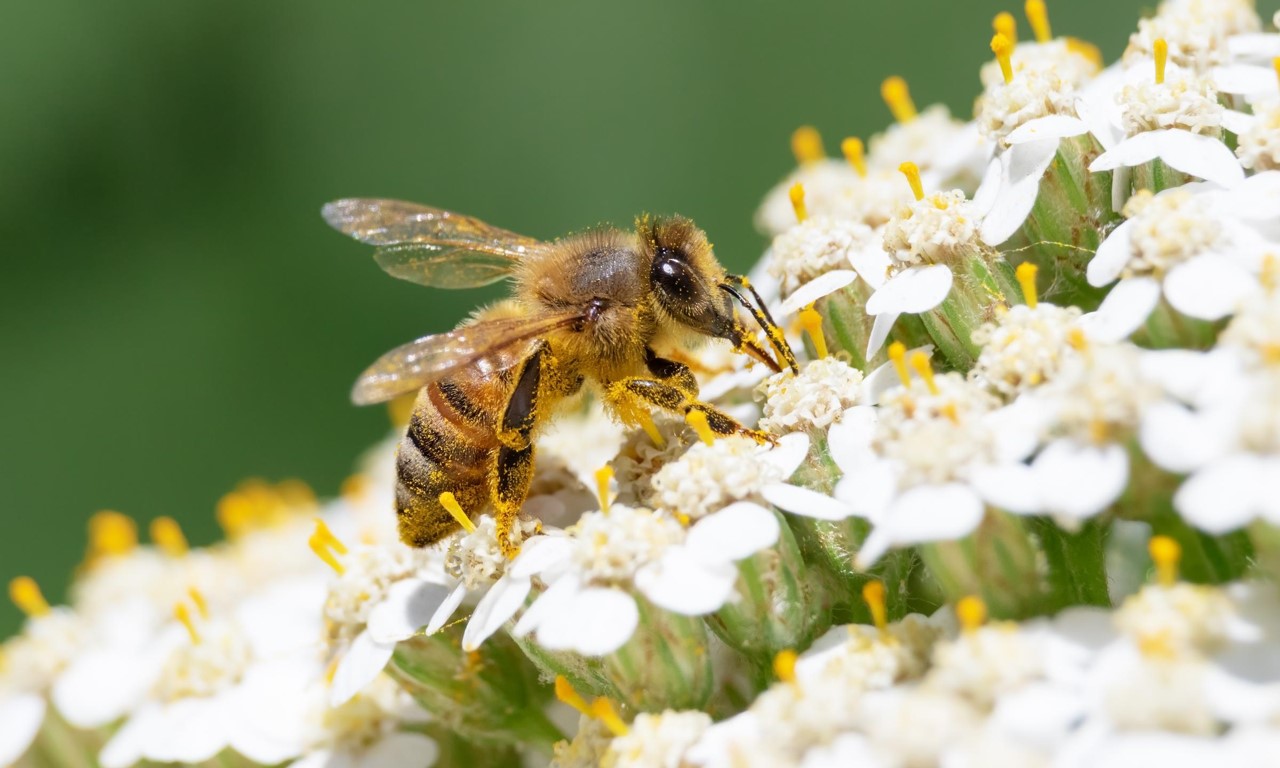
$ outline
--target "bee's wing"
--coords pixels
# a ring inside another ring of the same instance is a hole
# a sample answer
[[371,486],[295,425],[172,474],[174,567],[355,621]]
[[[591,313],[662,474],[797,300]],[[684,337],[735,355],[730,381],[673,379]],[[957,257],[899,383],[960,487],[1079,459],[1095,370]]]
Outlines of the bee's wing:
[[572,312],[555,313],[536,316],[508,317],[472,323],[449,332],[424,337],[398,347],[383,355],[361,374],[352,391],[352,402],[362,405],[384,402],[404,393],[420,388],[449,370],[473,364],[484,373],[494,373],[513,366],[523,357],[530,343],[552,331],[572,325],[582,320],[584,315],[576,310]]
[[330,226],[364,243],[377,246],[374,258],[384,270],[395,277],[424,285],[445,288],[465,288],[486,285],[506,277],[528,253],[542,245],[538,240],[492,226],[478,219],[425,205],[386,199],[342,199],[325,205],[321,213]]

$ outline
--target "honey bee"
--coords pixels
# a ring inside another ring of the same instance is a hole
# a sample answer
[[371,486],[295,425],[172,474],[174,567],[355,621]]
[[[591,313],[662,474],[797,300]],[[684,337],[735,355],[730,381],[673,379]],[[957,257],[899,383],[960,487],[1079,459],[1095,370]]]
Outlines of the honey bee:
[[415,547],[430,546],[459,527],[459,508],[472,518],[492,506],[501,548],[512,557],[511,530],[528,491],[534,468],[534,435],[560,406],[587,388],[595,391],[610,412],[625,424],[651,427],[650,410],[703,415],[716,435],[744,434],[761,441],[769,439],[698,399],[697,381],[687,365],[662,357],[657,350],[677,349],[705,336],[724,339],[776,372],[782,367],[735,313],[733,298],[750,312],[784,365],[795,371],[795,356],[747,278],[730,274],[717,262],[705,234],[686,217],[638,218],[634,231],[604,227],[546,242],[504,230],[471,217],[423,205],[383,199],[344,199],[324,205],[323,216],[333,228],[375,248],[374,260],[392,276],[428,286],[456,289],[481,286],[511,277],[515,287],[509,299],[479,311],[452,331],[420,338],[387,352],[359,376],[351,395],[356,404],[374,404],[417,390],[412,416],[397,451],[395,501],[400,539]]

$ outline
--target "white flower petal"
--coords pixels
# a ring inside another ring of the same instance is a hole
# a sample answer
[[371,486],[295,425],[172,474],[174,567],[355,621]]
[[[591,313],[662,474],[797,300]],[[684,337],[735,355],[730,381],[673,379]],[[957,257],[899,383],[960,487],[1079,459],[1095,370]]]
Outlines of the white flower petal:
[[514,616],[517,611],[523,606],[532,586],[530,578],[519,578],[506,574],[493,584],[477,604],[467,625],[462,640],[462,646],[465,651],[473,651]]
[[1259,61],[1268,61],[1280,55],[1280,35],[1274,33],[1256,32],[1233,35],[1227,38],[1226,42],[1229,55],[1232,59],[1241,59]]
[[789,513],[820,520],[842,520],[853,514],[850,506],[822,493],[802,487],[786,484],[770,484],[761,489],[761,494],[769,503]]
[[[1169,401],[1161,401],[1148,406],[1142,415],[1139,433],[1140,442],[1144,452],[1159,466],[1173,472],[1184,473],[1202,466],[1224,454],[1233,442],[1235,430],[1235,418],[1229,418],[1225,409],[1197,413],[1179,404]],[[1235,416],[1232,408],[1229,416]]]
[[43,697],[33,694],[17,694],[0,699],[0,722],[3,726],[0,730],[0,765],[7,766],[13,765],[26,752],[40,730],[45,716],[46,706]]
[[1113,287],[1096,311],[1080,318],[1080,326],[1089,338],[1099,342],[1112,343],[1125,339],[1143,325],[1158,303],[1160,296],[1160,285],[1153,277],[1133,277],[1122,280]]
[[865,356],[866,360],[871,360],[881,348],[891,331],[894,324],[901,313],[889,312],[875,315],[871,332],[868,339],[868,344]]
[[529,577],[546,571],[564,562],[571,556],[573,544],[570,538],[565,536],[547,535],[539,535],[531,538],[523,543],[519,554],[506,571],[516,577]]
[[1253,128],[1258,119],[1256,116],[1246,113],[1228,109],[1223,111],[1222,121],[1223,127],[1232,133],[1241,134],[1246,132]]
[[1211,74],[1214,86],[1219,92],[1233,94],[1258,94],[1277,90],[1277,77],[1274,68],[1247,64],[1235,64],[1215,67]]
[[1043,505],[1036,473],[1029,466],[1020,464],[1005,465],[982,467],[974,470],[971,483],[980,496],[989,504],[1009,512],[1020,514],[1035,514],[1042,511]]
[[356,762],[355,768],[427,768],[435,763],[439,755],[439,748],[431,738],[423,734],[398,732],[386,735],[364,750]]
[[856,554],[854,560],[854,565],[856,569],[865,571],[871,568],[892,546],[891,534],[887,527],[876,526],[866,538]]
[[458,583],[448,596],[437,608],[430,618],[424,631],[427,636],[432,635],[439,631],[450,619],[466,596],[467,592],[465,583]]
[[977,189],[972,196],[972,203],[974,210],[984,217],[989,214],[1003,183],[1003,159],[997,155],[992,158],[985,167],[982,179]]
[[1005,136],[1005,142],[1009,145],[1022,144],[1033,141],[1049,139],[1057,140],[1082,135],[1089,131],[1088,125],[1082,119],[1061,114],[1055,114],[1027,121]]
[[1150,161],[1159,154],[1160,148],[1156,135],[1160,131],[1149,131],[1124,139],[1095,158],[1088,168],[1089,172],[1098,172],[1139,165]]
[[867,245],[850,254],[849,259],[851,265],[861,279],[874,289],[883,284],[892,263],[891,259],[883,247],[883,235],[878,230],[876,235],[870,239]]
[[1215,361],[1209,354],[1193,350],[1171,349],[1167,350],[1144,350],[1139,359],[1139,369],[1144,378],[1159,385],[1172,396],[1186,403],[1199,403],[1199,394],[1213,374]]
[[418,579],[405,579],[394,584],[390,587],[384,600],[372,608],[369,614],[366,631],[374,642],[392,644],[409,638],[430,621],[436,611],[452,591],[447,586]]
[[1177,129],[1156,132],[1160,159],[1171,167],[1190,175],[1228,187],[1234,186],[1244,180],[1245,175],[1237,157],[1223,142],[1215,138]]
[[210,760],[229,745],[228,723],[229,699],[222,696],[179,699],[163,706],[153,728],[146,736],[143,743],[143,756],[153,761],[195,764]]
[[877,522],[877,527],[887,526],[892,543],[899,545],[958,539],[967,536],[982,522],[984,505],[972,488],[959,482],[945,484],[916,486],[904,492],[895,499],[882,520]]
[[696,616],[711,613],[722,607],[732,595],[739,571],[729,562],[709,562],[683,547],[671,547],[658,562],[649,563],[639,569],[634,578],[636,587],[653,603],[661,608],[683,615]]
[[336,668],[329,692],[329,704],[333,707],[341,706],[371,683],[384,668],[393,654],[395,643],[378,643],[372,639],[367,630],[358,634],[341,658]]
[[778,540],[780,528],[776,514],[758,504],[744,501],[739,501],[701,519],[688,529],[685,541],[685,547],[704,561],[711,562],[731,562],[743,559],[771,546]]
[[1002,244],[1020,228],[1032,209],[1038,196],[1041,179],[1056,155],[1059,143],[1058,138],[1046,138],[1010,146],[1002,155],[1002,182],[993,205],[982,222],[980,233],[983,242],[992,245]]
[[625,592],[613,588],[587,587],[574,592],[567,601],[542,619],[537,630],[537,638],[540,645],[549,650],[571,650],[587,656],[602,656],[614,652],[628,641],[638,624],[639,615],[635,600]]
[[1174,496],[1174,506],[1187,522],[1203,531],[1213,534],[1220,534],[1242,527],[1257,515],[1260,505],[1259,492],[1262,487],[1264,464],[1249,454],[1240,454],[1224,458],[1202,469],[1184,481]]
[[128,768],[143,760],[143,742],[147,735],[153,730],[155,722],[159,719],[159,707],[155,704],[145,704],[137,711],[111,736],[98,755],[98,762],[102,768]]
[[845,473],[844,477],[837,483],[834,494],[836,499],[849,505],[851,514],[876,519],[891,503],[896,493],[899,470],[893,462],[883,459],[877,459],[872,462],[860,465]]
[[868,314],[875,315],[890,313],[917,313],[927,311],[941,304],[948,294],[952,284],[952,272],[946,265],[937,264],[928,266],[908,268],[889,279],[867,300],[866,307]]
[[851,270],[833,270],[822,274],[797,288],[779,307],[778,312],[781,316],[787,316],[795,313],[819,299],[837,291],[852,283],[857,277],[857,272]]
[[808,453],[810,442],[807,434],[799,432],[784,435],[778,438],[777,445],[763,452],[759,457],[760,461],[778,470],[784,478],[789,478],[803,463]]
[[1259,282],[1229,257],[1218,254],[1206,254],[1195,257],[1172,268],[1165,277],[1163,284],[1164,295],[1173,307],[1187,316],[1203,320],[1218,320],[1234,312],[1245,297],[1260,289]]
[[827,441],[828,451],[832,459],[843,472],[847,473],[855,467],[876,458],[871,446],[878,417],[876,409],[870,406],[853,406],[843,412],[840,418],[828,428]]
[[305,656],[295,656],[255,665],[250,668],[241,684],[235,691],[235,705],[229,708],[229,745],[239,754],[260,765],[276,765],[299,756],[310,744],[313,734],[311,699],[306,694],[323,673],[318,664]]
[[548,586],[545,592],[532,603],[517,622],[511,633],[516,637],[521,637],[538,629],[545,618],[567,610],[566,606],[570,605],[581,587],[580,579],[574,573],[566,573]]
[[1096,287],[1105,286],[1118,278],[1133,256],[1130,232],[1134,225],[1131,221],[1125,221],[1118,226],[1100,243],[1097,251],[1087,267],[1087,278],[1090,284]]
[[162,668],[162,661],[144,652],[108,648],[88,649],[75,658],[57,679],[52,690],[52,701],[67,722],[80,729],[96,729],[114,722],[133,708],[157,679]]
[[1102,511],[1117,499],[1127,486],[1128,476],[1128,455],[1121,446],[1114,444],[1095,446],[1068,439],[1058,439],[1046,446],[1031,464],[1038,479],[1046,513],[1077,520],[1089,517]]

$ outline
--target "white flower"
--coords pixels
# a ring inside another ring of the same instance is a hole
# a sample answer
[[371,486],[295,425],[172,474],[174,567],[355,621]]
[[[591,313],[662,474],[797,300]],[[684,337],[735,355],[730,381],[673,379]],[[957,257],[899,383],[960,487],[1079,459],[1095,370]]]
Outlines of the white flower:
[[[1010,146],[1007,139],[1014,130],[1039,119],[1051,116],[1063,116],[1076,120],[1074,108],[1076,98],[1075,87],[1081,82],[1072,78],[1072,73],[1050,65],[1028,66],[1014,66],[1013,79],[1006,84],[1002,79],[999,83],[988,86],[978,103],[976,121],[984,135],[1006,147]],[[1085,126],[1080,122],[1080,133],[1085,132]]]
[[[879,170],[893,175],[901,163],[908,161],[916,162],[930,185],[967,183],[978,178],[990,150],[974,124],[966,124],[952,118],[945,105],[936,104],[928,107],[907,122],[896,122],[869,140],[867,161],[870,176]],[[903,189],[899,177],[896,188]],[[903,203],[910,198],[897,197]]]
[[700,711],[668,711],[656,714],[640,713],[630,725],[628,733],[614,738],[609,746],[606,761],[615,768],[678,768],[681,764],[681,757],[688,748],[699,739],[712,722],[710,716]]
[[768,253],[767,269],[770,275],[779,281],[782,295],[789,295],[802,284],[829,271],[849,268],[854,258],[867,247],[872,238],[872,228],[858,221],[821,216],[811,216],[804,221],[789,228],[776,237]]
[[781,437],[776,447],[760,446],[749,438],[735,436],[718,439],[710,445],[699,443],[692,446],[676,461],[666,464],[651,479],[652,492],[651,499],[656,507],[695,520],[714,513],[733,501],[757,498],[766,491],[784,485],[804,460],[810,445],[806,435],[795,433]]
[[0,732],[0,765],[15,765],[33,743],[43,724],[46,710],[46,703],[44,698],[38,694],[0,691],[0,721],[6,725]]
[[756,398],[763,402],[763,414],[758,428],[777,433],[818,429],[825,430],[848,408],[856,404],[863,379],[862,372],[831,356],[806,363],[798,375],[786,371],[770,376],[756,390]]
[[1272,102],[1255,108],[1254,114],[1247,122],[1244,129],[1239,133],[1236,153],[1245,168],[1256,171],[1280,170],[1280,102]]
[[1007,400],[1032,389],[1055,377],[1065,358],[1075,354],[1071,341],[1072,331],[1079,326],[1080,312],[1077,307],[1062,307],[1039,301],[1036,306],[1015,305],[997,316],[997,321],[980,326],[972,335],[973,342],[982,346],[982,350],[969,373],[969,378]]
[[1126,64],[1132,65],[1138,62],[1151,60],[1156,40],[1163,39],[1167,43],[1169,60],[1179,66],[1202,70],[1224,61],[1227,55],[1227,41],[1230,36],[1257,31],[1261,25],[1252,3],[1245,0],[1165,0],[1153,17],[1140,19],[1137,31],[1131,36],[1124,57]]
[[[1012,53],[1012,63],[1015,79],[1024,71],[1053,71],[1066,85],[1078,87],[1093,78],[1098,72],[1100,65],[1096,50],[1079,41],[1062,38],[1055,38],[1045,42],[1025,41],[1017,43]],[[981,66],[979,76],[985,93],[1004,85],[1003,73],[998,60],[991,60]]]
[[426,714],[409,701],[406,693],[385,677],[380,677],[365,691],[338,707],[330,708],[312,696],[306,738],[308,746],[304,754],[291,764],[290,768],[427,768],[435,763],[439,750],[434,741],[424,734],[406,730],[402,726],[414,726],[426,721]]

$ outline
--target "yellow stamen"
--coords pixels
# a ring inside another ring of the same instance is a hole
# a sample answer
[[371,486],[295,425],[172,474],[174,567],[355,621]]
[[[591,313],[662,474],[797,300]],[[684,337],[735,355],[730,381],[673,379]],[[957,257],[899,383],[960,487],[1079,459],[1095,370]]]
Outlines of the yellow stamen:
[[1168,53],[1168,46],[1165,38],[1159,38],[1154,42],[1155,72],[1155,84],[1163,84],[1165,81],[1165,75]]
[[589,711],[590,716],[604,724],[615,736],[625,736],[629,731],[629,727],[618,714],[610,700],[603,696],[594,700],[590,706]]
[[841,144],[842,151],[846,159],[855,170],[860,177],[866,177],[867,173],[867,168],[865,160],[865,149],[863,141],[859,138],[855,137],[848,137],[843,140]]
[[89,521],[90,557],[112,556],[128,554],[137,546],[137,530],[135,521],[126,515],[115,511],[105,510],[94,514]]
[[906,362],[906,346],[901,342],[893,342],[888,349],[888,355],[890,360],[904,387],[910,387],[911,383],[909,371]]
[[910,95],[906,81],[898,76],[891,76],[883,81],[881,88],[881,95],[897,122],[904,123],[912,121],[918,114]]
[[584,715],[591,715],[590,707],[580,694],[575,690],[570,682],[562,675],[556,675],[554,686],[555,694],[558,700]]
[[181,602],[175,604],[173,612],[174,618],[180,622],[186,630],[193,645],[198,645],[201,641],[201,636],[191,615],[190,611],[185,603]]
[[705,412],[698,408],[691,408],[685,415],[686,422],[692,427],[703,443],[709,446],[714,444],[716,435],[711,429],[708,422],[708,418]]
[[1273,68],[1277,76],[1277,79],[1280,80],[1280,56],[1276,56],[1278,57],[1273,58]]
[[328,685],[332,685],[340,661],[342,657],[340,656],[335,656],[326,667],[324,675],[325,683]]
[[927,354],[921,351],[917,351],[912,354],[910,358],[910,365],[921,377],[925,382],[931,394],[936,395],[940,393],[936,383],[929,358]]
[[[1259,276],[1259,280],[1262,286],[1266,291],[1270,292],[1276,289],[1277,285],[1280,285],[1280,259],[1273,253],[1268,253],[1263,256]],[[1280,61],[1279,57],[1276,61]]]
[[329,547],[339,554],[343,555],[347,554],[348,550],[344,543],[337,537],[332,532],[322,518],[315,518],[316,530],[316,534],[328,543]]
[[208,602],[200,590],[193,586],[188,588],[187,593],[188,596],[202,618],[207,620],[209,616]]
[[610,501],[609,484],[614,475],[611,465],[607,464],[596,471],[594,476],[597,484],[598,501],[599,501],[601,512],[607,514],[609,511]]
[[184,556],[188,552],[189,546],[180,526],[174,518],[166,516],[161,516],[152,520],[149,527],[149,533],[151,541],[169,556],[177,558]]
[[957,603],[955,609],[957,617],[962,629],[967,632],[971,632],[981,627],[987,617],[987,608],[982,599],[974,595],[970,595],[960,599]]
[[638,410],[636,414],[636,420],[652,441],[659,448],[665,448],[665,440],[653,420],[649,412],[644,410]]
[[885,594],[885,588],[883,582],[874,579],[865,584],[862,590],[862,595],[871,613],[874,625],[883,633],[887,630],[887,614]]
[[1181,547],[1177,541],[1167,536],[1157,535],[1151,538],[1149,542],[1149,552],[1156,568],[1157,580],[1161,586],[1170,587],[1178,581]]
[[1089,345],[1088,339],[1083,330],[1077,327],[1070,329],[1067,334],[1067,341],[1070,347],[1082,352],[1088,349]]
[[995,33],[1003,36],[1013,43],[1016,43],[1017,39],[1016,19],[1012,14],[1006,11],[1002,11],[995,16],[993,20],[993,29]]
[[1104,62],[1103,56],[1100,49],[1095,45],[1087,41],[1077,38],[1069,37],[1064,38],[1066,44],[1067,50],[1086,59],[1092,63],[1096,69],[1100,69]]
[[775,675],[780,681],[790,684],[795,684],[796,680],[796,676],[795,669],[798,657],[794,650],[786,649],[777,653],[773,660],[773,670]]
[[1026,305],[1034,310],[1038,304],[1038,298],[1036,284],[1037,273],[1038,269],[1036,265],[1029,262],[1024,262],[1018,266],[1015,272],[1016,279],[1021,287]]
[[1051,30],[1045,0],[1026,0],[1025,7],[1025,12],[1037,42],[1044,43],[1049,42],[1052,38]]
[[342,498],[351,501],[357,500],[367,495],[370,489],[370,482],[368,477],[360,472],[349,476],[343,481],[340,487],[339,493]]
[[899,170],[906,178],[912,190],[914,196],[917,201],[924,200],[924,193],[919,168],[914,162],[908,161],[900,164]]
[[804,165],[821,160],[825,157],[825,151],[820,133],[813,126],[805,125],[796,129],[791,136],[791,148],[798,165]]
[[959,424],[958,409],[954,402],[947,402],[941,406],[940,411],[946,418],[954,424]]
[[345,568],[333,552],[329,547],[329,542],[326,540],[318,532],[312,534],[308,540],[308,546],[321,560],[339,575],[345,574]]
[[797,181],[790,187],[789,194],[790,200],[798,222],[804,222],[808,217],[807,208],[805,202],[805,193],[803,185]]
[[417,389],[409,392],[396,397],[387,403],[387,413],[392,426],[398,429],[402,429],[409,425],[417,395]]
[[36,618],[47,615],[51,610],[50,606],[34,579],[28,576],[20,576],[11,580],[9,584],[9,596],[14,605],[27,617]]
[[438,498],[439,502],[445,509],[459,524],[466,532],[470,533],[476,531],[476,526],[465,513],[452,492],[446,491],[440,494]]
[[1000,65],[1003,78],[1006,84],[1011,83],[1013,78],[1013,70],[1011,60],[1011,55],[1015,45],[1011,39],[997,32],[992,38],[990,46]]
[[823,319],[811,303],[803,308],[799,315],[800,322],[804,331],[812,339],[817,357],[824,358],[828,356],[828,349],[822,327]]

